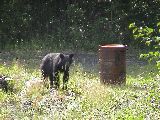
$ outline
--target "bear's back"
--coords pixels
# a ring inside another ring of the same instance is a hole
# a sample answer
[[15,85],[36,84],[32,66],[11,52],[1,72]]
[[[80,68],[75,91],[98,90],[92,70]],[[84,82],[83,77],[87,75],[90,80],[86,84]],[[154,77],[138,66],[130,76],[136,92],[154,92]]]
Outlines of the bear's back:
[[60,53],[50,53],[46,55],[42,60],[42,62],[40,66],[40,69],[47,73],[53,72],[54,66],[59,60],[59,57]]

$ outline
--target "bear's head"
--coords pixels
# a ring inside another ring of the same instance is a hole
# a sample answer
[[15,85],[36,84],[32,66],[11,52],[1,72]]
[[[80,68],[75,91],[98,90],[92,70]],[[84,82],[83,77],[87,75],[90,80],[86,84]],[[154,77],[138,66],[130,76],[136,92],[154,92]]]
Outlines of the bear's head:
[[73,58],[74,54],[67,54],[69,55],[60,53],[59,57],[60,57],[59,65],[61,70],[59,71],[68,72],[69,70],[69,68],[73,61]]

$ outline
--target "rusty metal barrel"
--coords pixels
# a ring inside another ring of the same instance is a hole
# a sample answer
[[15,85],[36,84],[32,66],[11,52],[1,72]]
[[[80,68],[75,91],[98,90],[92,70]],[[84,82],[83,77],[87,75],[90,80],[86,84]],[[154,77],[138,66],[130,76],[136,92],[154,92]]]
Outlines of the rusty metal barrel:
[[117,44],[107,44],[109,45],[105,45],[99,46],[99,65],[100,69],[99,71],[100,75],[100,79],[101,83],[106,84],[120,84],[125,83],[126,79],[126,47],[125,45]]

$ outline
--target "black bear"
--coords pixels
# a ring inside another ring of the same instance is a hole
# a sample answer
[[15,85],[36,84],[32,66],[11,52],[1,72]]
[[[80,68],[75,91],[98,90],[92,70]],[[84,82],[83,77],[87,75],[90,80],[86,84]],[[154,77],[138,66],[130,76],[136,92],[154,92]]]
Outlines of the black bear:
[[6,79],[6,76],[4,76],[0,75],[0,89],[1,87],[3,91],[4,90],[6,92],[8,92],[8,83]]
[[47,54],[42,60],[42,64],[41,62],[40,68],[42,73],[42,75],[45,80],[48,76],[49,77],[50,83],[50,88],[54,87],[53,86],[53,81],[54,83],[56,88],[59,88],[60,84],[59,83],[59,73],[63,73],[63,89],[66,89],[67,87],[67,85],[66,85],[68,81],[69,77],[69,68],[71,64],[73,61],[73,59],[72,59],[74,55],[73,54],[65,55],[67,54],[57,53],[51,53]]

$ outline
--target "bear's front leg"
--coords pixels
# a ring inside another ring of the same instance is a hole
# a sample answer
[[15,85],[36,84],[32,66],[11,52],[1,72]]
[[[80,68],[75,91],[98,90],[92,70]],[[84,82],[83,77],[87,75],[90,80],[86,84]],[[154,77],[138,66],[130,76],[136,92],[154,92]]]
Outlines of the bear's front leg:
[[54,75],[52,74],[49,75],[50,85],[50,89],[53,88]]
[[67,71],[64,72],[63,81],[63,89],[67,89],[67,85],[69,77],[69,72]]
[[60,85],[59,80],[59,73],[57,71],[54,76],[54,80],[55,88],[58,89]]

